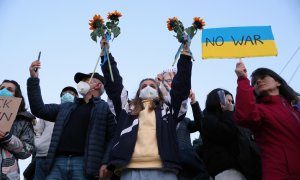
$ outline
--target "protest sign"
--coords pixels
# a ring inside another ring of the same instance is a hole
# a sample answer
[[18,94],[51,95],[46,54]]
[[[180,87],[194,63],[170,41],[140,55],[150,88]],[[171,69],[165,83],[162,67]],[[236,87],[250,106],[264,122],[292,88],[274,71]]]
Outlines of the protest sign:
[[270,26],[252,26],[248,27],[238,27],[216,28],[204,29],[202,32],[202,59],[213,58],[237,58],[250,57],[273,56],[277,56],[277,50],[271,28]]
[[2,96],[0,96],[0,129],[4,132],[9,132],[14,121],[16,117],[20,104],[22,99],[21,98]]

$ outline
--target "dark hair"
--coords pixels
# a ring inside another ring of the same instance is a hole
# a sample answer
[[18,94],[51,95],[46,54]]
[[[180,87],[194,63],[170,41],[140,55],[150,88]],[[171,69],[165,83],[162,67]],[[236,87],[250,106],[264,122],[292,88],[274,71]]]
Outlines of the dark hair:
[[18,112],[26,111],[25,105],[25,101],[21,91],[20,85],[15,81],[13,80],[9,80],[5,79],[1,84],[6,83],[10,83],[14,84],[16,88],[15,91],[15,97],[18,97],[22,99],[21,102],[20,106],[19,107]]
[[159,98],[156,100],[154,102],[149,108],[153,110],[156,106],[157,105],[162,106],[164,102],[164,98],[162,93],[157,83],[154,79],[150,78],[145,78],[147,79],[143,79],[139,84],[139,87],[137,92],[136,93],[135,98],[131,100],[130,105],[130,107],[133,107],[133,109],[131,113],[133,115],[138,115],[140,111],[142,111],[144,108],[142,101],[143,100],[139,98],[140,90],[141,90],[140,88],[142,83],[147,80],[150,80],[154,82],[157,88]]
[[[217,92],[220,90],[223,90],[225,94],[225,96],[227,95],[231,95],[231,96],[233,100],[233,95],[228,91],[224,89],[219,88],[215,88],[217,89],[212,90],[207,96],[205,107],[205,111],[209,113],[218,114],[222,113],[222,109],[220,105],[220,100],[219,96]],[[234,101],[231,102],[234,104]]]
[[[265,76],[269,76],[273,78],[273,79],[281,84],[279,87],[279,94],[282,96],[290,103],[294,101],[298,102],[299,101],[297,95],[298,93],[293,90],[282,77],[275,72],[270,69],[266,68],[257,68],[251,75],[251,85],[254,86],[255,82],[256,84],[257,79]],[[255,94],[258,101],[262,96],[258,96],[259,95]]]
[[66,91],[70,91],[74,92],[74,93],[78,98],[78,93],[76,89],[73,87],[71,86],[67,86],[63,88],[60,94],[60,97],[62,97],[64,92]]

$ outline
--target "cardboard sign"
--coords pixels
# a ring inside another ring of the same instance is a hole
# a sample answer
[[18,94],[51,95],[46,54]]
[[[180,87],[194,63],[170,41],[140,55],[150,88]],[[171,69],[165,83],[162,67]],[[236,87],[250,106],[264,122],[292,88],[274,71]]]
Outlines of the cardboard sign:
[[22,99],[20,98],[12,97],[0,96],[0,129],[4,132],[9,132],[14,121],[16,117],[20,104]]
[[213,58],[237,58],[250,57],[273,56],[277,56],[277,50],[271,28],[270,26],[253,26],[249,27],[236,27],[218,28],[204,29],[202,32],[202,59]]

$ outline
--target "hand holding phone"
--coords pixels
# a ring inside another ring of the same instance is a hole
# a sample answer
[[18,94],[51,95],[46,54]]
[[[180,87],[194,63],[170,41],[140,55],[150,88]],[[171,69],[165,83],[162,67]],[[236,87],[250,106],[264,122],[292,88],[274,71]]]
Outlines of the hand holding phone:
[[[38,59],[36,60],[40,61],[41,52],[40,50],[38,57]],[[38,70],[38,68],[36,68],[35,71],[36,73]]]

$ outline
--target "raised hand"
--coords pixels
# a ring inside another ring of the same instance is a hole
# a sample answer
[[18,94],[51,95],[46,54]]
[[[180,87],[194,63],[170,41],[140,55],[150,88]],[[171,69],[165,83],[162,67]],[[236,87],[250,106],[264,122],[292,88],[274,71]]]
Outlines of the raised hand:
[[32,62],[29,68],[30,76],[31,77],[36,77],[36,79],[39,75],[38,69],[42,68],[41,67],[41,64],[39,60],[36,60]]
[[247,77],[247,70],[241,58],[238,63],[236,65],[235,72],[238,77]]

